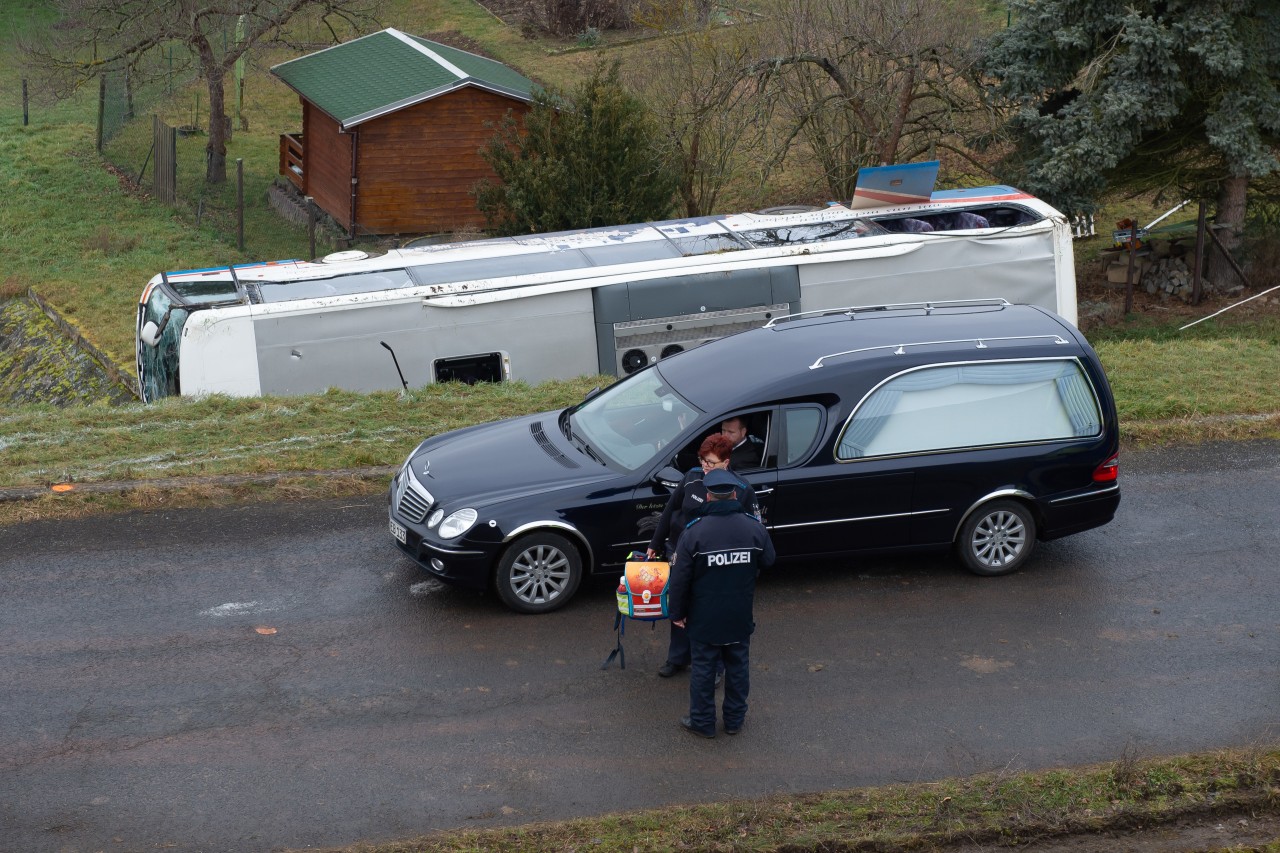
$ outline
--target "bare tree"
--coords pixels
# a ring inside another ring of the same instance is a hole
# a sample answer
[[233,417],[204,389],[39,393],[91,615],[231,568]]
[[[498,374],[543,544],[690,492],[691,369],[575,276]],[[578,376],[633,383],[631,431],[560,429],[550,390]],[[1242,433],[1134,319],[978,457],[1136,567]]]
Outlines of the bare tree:
[[372,0],[53,0],[62,20],[37,40],[22,45],[29,58],[49,75],[55,92],[65,95],[103,71],[125,70],[138,80],[160,64],[150,60],[168,46],[182,45],[208,89],[209,105],[206,182],[214,184],[226,181],[226,124],[225,79],[237,60],[256,45],[267,42],[290,44],[285,26],[304,11],[316,15],[334,43],[341,40],[340,33],[353,34],[372,23]]
[[664,8],[653,6],[642,24],[670,32],[669,37],[657,42],[633,81],[658,119],[668,157],[679,177],[679,194],[687,216],[705,215],[714,211],[721,190],[748,168],[747,154],[764,147],[762,140],[765,131],[764,104],[754,83],[744,73],[758,55],[757,33],[754,27],[707,27],[704,5],[672,4]]
[[976,82],[976,50],[983,23],[962,4],[920,0],[772,0],[772,16],[777,25],[771,50],[751,68],[790,127],[790,143],[802,142],[823,172],[828,190],[838,198],[851,198],[858,167],[909,161],[947,148],[968,159],[962,136],[973,131],[987,118]]

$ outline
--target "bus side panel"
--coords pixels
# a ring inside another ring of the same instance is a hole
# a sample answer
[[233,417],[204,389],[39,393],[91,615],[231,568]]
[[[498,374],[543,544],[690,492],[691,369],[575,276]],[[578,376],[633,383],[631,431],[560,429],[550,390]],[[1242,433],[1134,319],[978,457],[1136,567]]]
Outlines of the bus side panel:
[[1011,302],[1039,305],[1057,313],[1059,307],[1057,267],[1059,256],[1051,227],[1046,223],[1024,233],[1005,232],[995,235],[943,237],[931,234],[914,252],[897,257],[800,264],[802,310],[807,311],[901,302],[1002,297]]
[[[378,304],[335,305],[290,312],[260,312],[255,321],[262,392],[269,394],[315,394],[331,387],[363,392],[401,388],[396,361],[409,387],[419,387],[434,382],[434,360],[499,352],[510,358],[511,378],[531,382],[597,372],[590,291],[546,295],[492,304],[449,308],[433,307],[418,299]],[[382,346],[383,341],[393,349],[396,358]]]
[[592,297],[589,289],[535,296],[510,301],[457,308],[426,308],[427,315],[433,327],[434,359],[500,351],[510,357],[511,378],[536,383],[552,379],[598,374],[599,369]]
[[262,393],[256,356],[255,330],[252,318],[246,313],[233,313],[206,310],[193,312],[184,324],[179,355],[180,375],[180,391],[183,396],[220,393],[232,396],[256,396]]

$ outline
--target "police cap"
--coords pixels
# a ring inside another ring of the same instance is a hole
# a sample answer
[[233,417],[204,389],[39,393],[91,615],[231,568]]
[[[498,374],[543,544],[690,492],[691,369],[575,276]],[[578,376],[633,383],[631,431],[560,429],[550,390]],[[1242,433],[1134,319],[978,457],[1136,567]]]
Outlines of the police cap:
[[718,496],[728,496],[741,487],[740,481],[733,475],[727,471],[720,469],[715,469],[706,474],[703,481],[707,491]]

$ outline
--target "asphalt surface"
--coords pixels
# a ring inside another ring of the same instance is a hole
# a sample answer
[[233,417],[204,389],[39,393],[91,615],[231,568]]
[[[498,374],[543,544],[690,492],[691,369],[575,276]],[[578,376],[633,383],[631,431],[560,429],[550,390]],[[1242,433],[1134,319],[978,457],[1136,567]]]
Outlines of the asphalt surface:
[[658,679],[667,631],[632,625],[626,636],[627,669],[599,667],[614,643],[611,583],[591,583],[567,609],[541,618],[511,615],[492,597],[448,588],[426,578],[391,545],[378,497],[200,511],[154,511],[91,519],[0,527],[0,851],[262,850],[388,839],[453,828],[498,826],[664,805],[1068,765],[1271,741],[1279,709],[1280,444],[1253,442],[1123,456],[1121,514],[1106,528],[1043,545],[1027,570],[1007,578],[973,578],[944,558],[784,564],[765,577],[758,594],[750,711],[743,734],[704,742],[675,725],[687,706],[687,678]]

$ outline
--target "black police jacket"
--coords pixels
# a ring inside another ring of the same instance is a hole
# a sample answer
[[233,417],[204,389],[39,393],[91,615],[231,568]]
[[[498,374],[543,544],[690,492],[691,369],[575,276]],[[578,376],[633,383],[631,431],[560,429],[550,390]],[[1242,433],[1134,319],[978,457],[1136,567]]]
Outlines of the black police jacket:
[[[685,474],[679,485],[669,498],[648,547],[657,552],[665,552],[668,560],[674,558],[674,546],[688,523],[700,515],[707,504],[706,488],[703,482],[704,472],[700,466],[692,469]],[[759,518],[760,512],[756,496],[752,487],[744,478],[731,471],[743,483],[738,495],[739,501],[746,512]]]
[[718,501],[709,504],[703,515],[691,522],[680,537],[669,583],[669,612],[673,620],[687,619],[686,629],[690,638],[699,642],[720,645],[746,641],[754,630],[753,605],[756,578],[760,569],[772,565],[776,556],[771,540],[762,523],[742,511],[737,501]]

